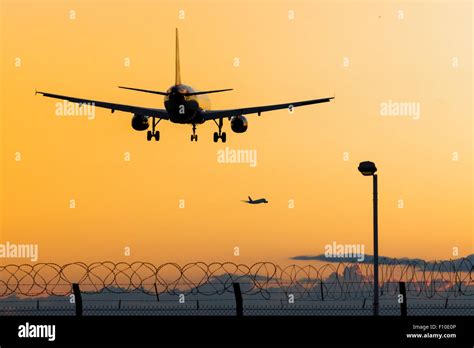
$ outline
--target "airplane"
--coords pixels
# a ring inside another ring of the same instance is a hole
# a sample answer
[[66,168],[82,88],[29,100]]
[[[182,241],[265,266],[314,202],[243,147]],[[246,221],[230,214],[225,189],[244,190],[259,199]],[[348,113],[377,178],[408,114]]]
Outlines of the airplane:
[[268,201],[264,198],[259,199],[255,200],[251,200],[253,199],[249,196],[248,197],[248,201],[243,200],[242,202],[244,202],[250,204],[255,204],[268,203]]
[[202,91],[198,91],[187,85],[181,83],[178,29],[176,27],[175,68],[175,83],[166,92],[137,88],[117,86],[122,89],[155,94],[164,96],[164,105],[165,109],[161,109],[112,103],[95,100],[79,98],[38,91],[34,92],[45,97],[60,99],[79,104],[90,104],[102,108],[110,109],[112,113],[119,111],[133,113],[131,124],[132,128],[137,131],[147,131],[147,140],[151,141],[153,137],[156,141],[160,141],[160,133],[156,128],[161,120],[167,120],[173,123],[192,125],[191,141],[197,141],[196,126],[212,120],[218,127],[218,132],[214,132],[213,139],[215,143],[220,139],[224,144],[227,138],[226,132],[222,132],[223,122],[226,117],[230,122],[230,127],[234,133],[243,133],[247,131],[248,125],[247,118],[243,115],[255,114],[259,116],[264,112],[281,109],[298,107],[308,105],[329,102],[333,97],[262,106],[220,110],[211,110],[208,94],[228,91],[232,88]]

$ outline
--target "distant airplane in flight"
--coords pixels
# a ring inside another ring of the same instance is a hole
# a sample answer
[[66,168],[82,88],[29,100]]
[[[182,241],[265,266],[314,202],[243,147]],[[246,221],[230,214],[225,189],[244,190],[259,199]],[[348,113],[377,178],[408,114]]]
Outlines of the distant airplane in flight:
[[252,200],[252,199],[249,195],[248,198],[250,200],[246,201],[244,200],[243,202],[250,204],[255,204],[268,203],[268,201],[264,198],[259,199],[255,200]]
[[147,133],[147,140],[150,141],[153,137],[157,142],[160,138],[160,132],[155,128],[161,120],[168,120],[174,123],[192,125],[191,141],[197,141],[196,125],[213,120],[219,131],[214,133],[214,143],[221,139],[224,144],[226,140],[226,133],[222,131],[223,121],[226,117],[230,122],[231,129],[238,134],[246,131],[248,127],[248,121],[244,115],[257,113],[259,117],[262,112],[308,105],[328,102],[335,97],[332,97],[272,105],[222,110],[210,110],[210,104],[206,94],[228,91],[233,89],[223,89],[203,91],[197,91],[190,87],[181,83],[179,49],[178,29],[176,29],[175,83],[165,92],[119,86],[119,88],[160,95],[164,96],[164,109],[151,108],[112,103],[53,94],[39,91],[34,93],[47,97],[65,100],[75,103],[93,105],[103,108],[110,109],[113,114],[115,110],[133,113],[131,125],[134,130],[143,131],[149,129],[151,120],[151,129]]

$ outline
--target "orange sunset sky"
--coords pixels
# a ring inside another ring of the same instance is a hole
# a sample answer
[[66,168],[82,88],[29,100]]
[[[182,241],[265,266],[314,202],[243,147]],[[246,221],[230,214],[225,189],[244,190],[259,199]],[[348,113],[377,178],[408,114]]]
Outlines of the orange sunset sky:
[[[356,165],[363,160],[375,161],[379,169],[379,253],[384,256],[448,259],[473,253],[472,96],[472,2],[462,1],[140,1],[1,0],[1,223],[0,242],[33,243],[39,246],[39,262],[148,261],[152,262],[229,261],[248,263],[259,261],[288,263],[291,256],[323,254],[326,243],[364,244],[366,253],[372,254],[372,181],[359,175]],[[165,91],[174,81],[174,28],[180,32],[182,82],[202,90],[231,88],[235,91],[210,95],[213,108],[220,109],[271,104],[334,96],[334,102],[298,108],[290,115],[286,109],[247,117],[250,127],[245,134],[234,134],[226,121],[227,144],[212,142],[212,133],[218,129],[212,122],[198,126],[199,142],[190,142],[191,126],[160,122],[161,142],[147,142],[145,132],[136,132],[130,127],[131,114],[96,108],[95,119],[55,116],[56,100],[33,95],[35,90],[126,104],[163,108],[163,97],[118,89],[118,85]],[[257,150],[257,166],[217,163],[217,151],[224,148]],[[420,118],[381,116],[381,102],[419,102]],[[268,198],[270,204],[251,206],[240,202],[248,196]],[[26,262],[30,260],[3,259],[8,263]],[[124,247],[131,247],[131,256],[124,256]],[[240,256],[234,256],[234,247],[240,247]],[[180,210],[179,199],[185,200],[185,208]],[[77,203],[74,209],[69,208],[71,198]],[[290,210],[288,200],[294,200],[295,207]],[[123,160],[127,151],[131,161]],[[460,255],[452,255],[456,246]]]

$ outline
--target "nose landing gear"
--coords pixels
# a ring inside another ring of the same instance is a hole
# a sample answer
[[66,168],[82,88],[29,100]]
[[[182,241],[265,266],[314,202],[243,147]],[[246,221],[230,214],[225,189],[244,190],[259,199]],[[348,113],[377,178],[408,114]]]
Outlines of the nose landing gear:
[[193,124],[193,129],[192,127],[193,134],[191,136],[191,141],[196,141],[196,143],[198,139],[198,135],[196,133],[196,126],[197,125]]

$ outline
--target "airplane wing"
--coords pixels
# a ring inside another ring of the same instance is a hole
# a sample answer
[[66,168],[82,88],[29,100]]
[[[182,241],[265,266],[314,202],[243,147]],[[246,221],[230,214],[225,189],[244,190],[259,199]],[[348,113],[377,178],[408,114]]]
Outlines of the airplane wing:
[[169,119],[169,115],[167,111],[163,109],[150,108],[120,104],[111,103],[94,100],[78,98],[60,95],[37,91],[35,94],[41,94],[42,96],[59,99],[66,100],[75,103],[86,104],[93,104],[98,107],[109,109],[113,112],[116,110],[121,111],[147,116],[154,117],[167,120]]
[[243,108],[236,109],[218,110],[203,111],[202,114],[205,120],[210,120],[229,117],[250,114],[257,113],[260,117],[260,113],[274,110],[283,109],[321,103],[328,102],[335,97],[329,97],[327,98],[309,100],[290,103],[262,106]]

